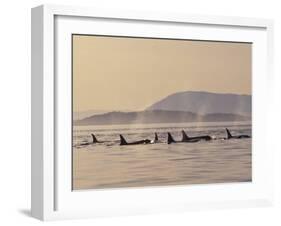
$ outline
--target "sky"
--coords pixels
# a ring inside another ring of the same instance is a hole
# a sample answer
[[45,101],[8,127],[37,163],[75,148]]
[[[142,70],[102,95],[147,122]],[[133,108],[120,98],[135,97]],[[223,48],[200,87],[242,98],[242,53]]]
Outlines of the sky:
[[102,111],[134,111],[143,110],[158,101],[173,93],[185,91],[203,91],[221,93],[251,94],[251,43],[217,42],[203,41],[133,38],[95,36],[73,35],[73,111],[80,112],[91,110]]

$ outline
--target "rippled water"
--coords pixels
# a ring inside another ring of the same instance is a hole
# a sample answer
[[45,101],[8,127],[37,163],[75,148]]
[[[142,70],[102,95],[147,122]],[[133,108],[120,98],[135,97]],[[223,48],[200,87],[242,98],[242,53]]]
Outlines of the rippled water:
[[[224,140],[226,127],[230,129],[233,134],[246,134],[251,135],[251,126],[250,122],[219,122],[211,123],[162,124],[128,125],[100,126],[75,126],[73,133],[73,189],[86,189],[109,188],[151,186],[212,183],[241,182],[251,181],[252,170],[251,163],[251,145],[252,139],[236,139]],[[204,135],[209,135],[215,138],[211,141],[201,141],[197,143],[181,143],[167,144],[167,132],[170,131],[176,140],[181,140],[181,129],[184,129],[189,136]],[[119,134],[123,134],[128,142],[143,139],[154,139],[154,132],[157,132],[161,143],[141,145],[119,146]],[[104,141],[104,143],[84,145],[80,144],[91,141],[91,133],[94,133],[99,141]]]

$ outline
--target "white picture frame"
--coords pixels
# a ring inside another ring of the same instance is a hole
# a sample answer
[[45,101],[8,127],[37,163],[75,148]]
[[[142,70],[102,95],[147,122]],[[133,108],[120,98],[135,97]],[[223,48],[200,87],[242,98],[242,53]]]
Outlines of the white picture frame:
[[[31,213],[33,217],[43,220],[138,214],[161,212],[183,211],[197,209],[245,207],[271,205],[273,201],[273,154],[269,147],[266,136],[266,120],[271,111],[269,102],[271,98],[273,51],[273,24],[272,20],[247,18],[173,14],[164,14],[149,12],[115,11],[66,6],[44,5],[32,9],[32,187]],[[69,112],[60,109],[70,109],[70,87],[65,84],[71,83],[70,54],[71,33],[83,33],[108,34],[112,35],[160,37],[165,36],[181,38],[229,41],[247,41],[253,43],[253,64],[252,69],[253,91],[253,182],[241,184],[238,183],[222,184],[173,186],[148,188],[114,189],[71,192],[71,155],[69,151],[71,144],[68,139],[62,139],[63,134],[68,134],[71,129]],[[190,31],[182,32],[182,28],[187,27]],[[146,29],[134,29],[134,27],[140,27]]]

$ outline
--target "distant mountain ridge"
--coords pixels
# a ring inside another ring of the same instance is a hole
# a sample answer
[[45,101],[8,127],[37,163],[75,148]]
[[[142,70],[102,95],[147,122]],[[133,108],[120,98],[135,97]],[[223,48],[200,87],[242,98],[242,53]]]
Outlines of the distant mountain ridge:
[[194,91],[187,91],[185,92],[180,92],[172,94],[153,104],[143,111],[121,112],[114,111],[105,113],[101,112],[100,114],[93,114],[82,119],[80,118],[74,121],[74,125],[95,125],[118,124],[147,123],[172,123],[208,121],[244,121],[251,120],[251,106],[252,104],[251,95],[226,94]]
[[141,124],[150,123],[174,123],[193,122],[202,121],[200,122],[231,121],[247,121],[251,119],[250,117],[236,114],[229,114],[217,113],[202,115],[190,112],[178,111],[153,110],[153,111],[126,112],[111,112],[103,114],[98,115],[94,115],[74,122],[74,125],[99,125],[122,124],[126,124],[143,123]]
[[241,115],[250,116],[252,109],[251,111],[252,100],[251,95],[227,94],[215,93],[195,91],[186,91],[172,94],[153,104],[149,107],[145,109],[149,111],[156,110],[179,111],[192,112],[203,115],[206,114],[220,113],[227,114],[237,114]]

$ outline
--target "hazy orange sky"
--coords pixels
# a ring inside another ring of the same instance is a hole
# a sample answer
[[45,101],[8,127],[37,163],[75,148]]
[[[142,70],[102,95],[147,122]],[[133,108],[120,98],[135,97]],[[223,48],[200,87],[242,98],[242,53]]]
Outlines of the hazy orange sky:
[[234,43],[199,41],[155,39],[129,38],[94,36],[87,36],[73,35],[73,111],[100,110],[142,110],[152,104],[173,93],[184,91],[204,91],[222,93],[251,94],[251,44],[247,43]]

